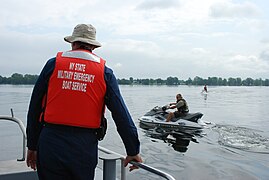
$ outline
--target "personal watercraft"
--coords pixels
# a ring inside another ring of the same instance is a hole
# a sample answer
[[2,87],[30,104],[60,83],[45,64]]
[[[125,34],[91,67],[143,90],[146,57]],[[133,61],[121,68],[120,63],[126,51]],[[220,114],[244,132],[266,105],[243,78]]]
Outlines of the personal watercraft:
[[173,118],[170,122],[166,122],[166,119],[169,113],[167,110],[167,106],[159,107],[161,106],[156,106],[148,112],[143,116],[139,118],[141,128],[146,129],[146,128],[150,129],[158,127],[175,130],[173,129],[202,129],[203,127],[202,125],[198,123],[198,121],[203,115],[203,114],[199,112],[195,113],[187,113],[182,116],[177,118]]

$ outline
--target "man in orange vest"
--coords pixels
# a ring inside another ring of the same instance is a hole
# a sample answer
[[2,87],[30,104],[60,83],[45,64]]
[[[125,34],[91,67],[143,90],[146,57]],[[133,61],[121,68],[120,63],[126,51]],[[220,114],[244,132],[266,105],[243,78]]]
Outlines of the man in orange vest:
[[[121,95],[117,82],[112,70],[105,65],[105,60],[91,52],[102,45],[96,39],[96,30],[91,24],[79,24],[74,29],[72,36],[65,37],[64,40],[71,43],[72,50],[65,52],[60,52],[53,58],[47,61],[34,87],[29,107],[27,118],[27,166],[37,171],[40,179],[74,179],[79,180],[94,179],[94,174],[98,159],[98,140],[96,131],[100,126],[104,113],[105,105],[110,110],[118,131],[124,143],[127,154],[125,161],[125,167],[131,161],[143,162],[139,154],[140,148],[140,144],[136,128]],[[138,167],[131,165],[130,170],[136,169]]]

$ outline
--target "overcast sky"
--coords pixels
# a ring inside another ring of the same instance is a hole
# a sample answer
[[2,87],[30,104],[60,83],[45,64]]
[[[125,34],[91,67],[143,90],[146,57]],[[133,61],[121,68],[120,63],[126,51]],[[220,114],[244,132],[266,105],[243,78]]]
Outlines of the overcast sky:
[[1,42],[0,55],[0,75],[10,77],[13,73],[28,74],[39,74],[47,60],[55,55],[59,51],[65,51],[70,49],[70,45],[63,40],[64,37],[72,34],[74,26],[80,23],[89,23],[95,26],[97,30],[97,39],[103,46],[93,51],[107,61],[107,66],[111,67],[118,78],[166,78],[170,76],[185,80],[197,76],[204,78],[211,77],[240,77],[244,79],[248,77],[269,79],[269,1],[265,0],[146,0],[75,0],[2,0],[0,8],[0,36]]

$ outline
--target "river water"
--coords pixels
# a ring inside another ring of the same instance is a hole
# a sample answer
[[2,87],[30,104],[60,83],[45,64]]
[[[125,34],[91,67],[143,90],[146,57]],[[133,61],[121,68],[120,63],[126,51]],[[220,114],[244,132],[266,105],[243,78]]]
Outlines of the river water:
[[[201,93],[203,86],[142,86],[120,86],[122,94],[137,127],[141,143],[141,154],[145,164],[152,166],[170,174],[177,179],[269,179],[269,110],[269,87],[215,87],[209,86],[207,94]],[[140,117],[155,106],[161,106],[175,101],[175,97],[177,93],[181,93],[188,103],[190,112],[200,112],[204,114],[201,120],[208,123],[201,132],[190,135],[180,131],[180,135],[163,137],[161,132],[149,130],[141,128],[138,119]],[[33,85],[0,85],[0,115],[10,115],[10,108],[12,108],[16,117],[22,120],[26,126],[26,115]],[[4,160],[21,158],[22,154],[22,139],[20,131],[16,124],[3,121],[0,124],[0,160]],[[117,132],[109,111],[107,109],[106,114],[108,121],[108,131],[104,140],[100,142],[100,145],[111,150],[125,155],[125,150]],[[143,170],[138,170],[127,174],[128,179],[160,179],[155,175],[153,175]]]

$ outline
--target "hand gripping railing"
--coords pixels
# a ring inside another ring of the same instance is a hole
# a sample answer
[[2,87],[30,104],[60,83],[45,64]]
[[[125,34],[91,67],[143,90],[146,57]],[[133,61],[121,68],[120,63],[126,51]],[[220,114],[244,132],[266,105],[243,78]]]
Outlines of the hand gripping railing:
[[22,121],[21,120],[14,117],[13,111],[11,108],[11,117],[9,116],[0,116],[0,120],[7,120],[11,121],[16,122],[19,126],[23,135],[23,154],[21,159],[17,159],[17,161],[23,161],[25,160],[26,148],[26,130],[24,125]]
[[[126,168],[124,167],[124,163],[125,157],[122,155],[112,151],[100,146],[98,146],[99,151],[101,151],[107,154],[113,155],[117,156],[113,158],[109,158],[100,156],[100,159],[104,160],[103,177],[104,180],[115,179],[111,173],[111,165],[109,168],[109,164],[107,167],[107,164],[111,163],[112,160],[112,167],[115,166],[117,158],[121,160],[121,180],[126,180]],[[164,178],[168,180],[174,180],[176,179],[169,174],[168,174],[160,170],[139,162],[131,161],[130,163],[141,168],[159,176]]]

